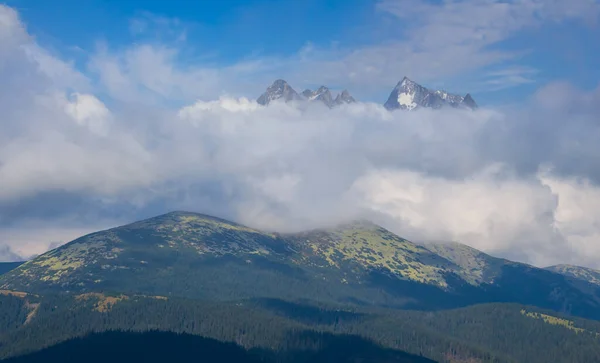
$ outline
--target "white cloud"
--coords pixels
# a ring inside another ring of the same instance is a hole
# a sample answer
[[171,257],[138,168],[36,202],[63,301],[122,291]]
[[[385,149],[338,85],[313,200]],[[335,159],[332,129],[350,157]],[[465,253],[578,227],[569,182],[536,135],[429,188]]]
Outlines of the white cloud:
[[392,222],[390,227],[397,232],[407,234],[424,241],[459,241],[486,251],[511,255],[543,266],[561,259],[580,256],[566,256],[555,253],[565,250],[565,242],[559,230],[553,229],[554,213],[557,209],[557,202],[552,190],[535,178],[519,179],[512,176],[503,176],[506,166],[491,165],[482,171],[462,180],[447,180],[404,170],[378,171],[358,181],[356,187],[365,194],[364,204],[368,208],[372,208],[390,217],[397,225]]
[[[180,66],[176,49],[153,45],[139,45],[116,52],[100,49],[90,62],[90,77],[77,71],[72,65],[44,51],[26,32],[13,10],[0,6],[0,126],[0,243],[23,255],[39,253],[53,241],[65,241],[101,226],[90,221],[126,222],[175,209],[186,209],[215,214],[265,229],[295,230],[335,223],[349,218],[366,217],[379,221],[399,234],[418,240],[458,240],[492,252],[539,264],[568,262],[600,267],[600,250],[597,246],[600,224],[596,217],[600,202],[599,124],[597,120],[600,91],[584,92],[563,84],[553,84],[540,90],[524,109],[502,111],[483,108],[473,112],[455,110],[390,113],[378,104],[363,103],[334,108],[281,105],[263,107],[248,99],[222,95],[221,83],[249,82],[269,62],[251,62],[222,67]],[[492,40],[505,36],[499,27],[519,28],[522,15],[502,9],[498,27],[484,32]],[[380,72],[375,65],[396,58],[396,48],[381,49],[363,72]],[[480,37],[472,40],[465,30],[463,40],[455,44],[458,53],[468,56],[473,48],[460,48],[463,43],[479,45]],[[344,60],[346,75],[363,68],[351,58],[364,56],[357,53]],[[462,14],[466,9],[457,2],[446,2],[447,10]],[[420,60],[405,43],[397,49],[413,54],[408,62]],[[497,71],[496,77],[524,74],[520,71]],[[436,74],[436,64],[425,63],[422,67]],[[33,57],[28,49],[38,49],[44,57]],[[479,61],[493,58],[494,53],[486,53]],[[539,8],[538,0],[524,3]],[[478,7],[496,3],[480,1]],[[87,81],[98,76],[97,85]],[[491,21],[487,13],[480,16]]]
[[65,112],[75,120],[80,125],[88,127],[94,133],[101,135],[106,135],[108,131],[110,117],[110,112],[102,102],[92,95],[75,93],[72,96],[73,101],[67,101],[65,108]]

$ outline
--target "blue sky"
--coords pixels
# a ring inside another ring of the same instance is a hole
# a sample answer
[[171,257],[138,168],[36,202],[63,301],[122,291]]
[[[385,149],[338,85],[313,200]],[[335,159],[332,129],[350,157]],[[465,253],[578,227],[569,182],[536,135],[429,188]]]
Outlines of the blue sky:
[[[572,2],[465,0],[450,1],[338,0],[279,0],[168,1],[64,0],[56,2],[25,0],[10,0],[6,3],[18,10],[29,31],[42,44],[85,69],[101,42],[112,52],[120,52],[135,45],[149,44],[177,49],[176,63],[192,67],[234,65],[241,62],[270,60],[255,75],[244,74],[244,86],[225,83],[214,94],[226,92],[254,97],[275,78],[284,78],[300,89],[325,83],[333,88],[346,88],[364,100],[383,102],[397,81],[405,75],[428,86],[444,88],[461,93],[471,92],[481,104],[519,103],[540,87],[552,81],[564,80],[584,89],[594,89],[600,79],[600,41],[600,31],[597,25],[597,0],[576,0]],[[368,67],[381,70],[370,77]],[[474,39],[478,32],[484,38]]]
[[190,46],[203,51],[219,53],[220,60],[232,61],[256,52],[264,52],[268,54],[292,55],[308,41],[324,46],[334,41],[352,42],[359,41],[367,35],[357,29],[366,29],[373,18],[374,7],[371,1],[357,1],[351,2],[338,0],[326,1],[248,1],[236,0],[214,1],[190,1],[186,0],[164,1],[119,1],[101,0],[78,1],[62,0],[59,7],[47,1],[18,1],[7,2],[19,9],[23,18],[29,25],[31,30],[45,40],[59,42],[63,46],[76,45],[87,49],[99,39],[105,39],[113,44],[127,45],[131,41],[139,40],[138,34],[131,34],[132,20],[152,16],[174,20],[172,24],[173,30],[185,30]]

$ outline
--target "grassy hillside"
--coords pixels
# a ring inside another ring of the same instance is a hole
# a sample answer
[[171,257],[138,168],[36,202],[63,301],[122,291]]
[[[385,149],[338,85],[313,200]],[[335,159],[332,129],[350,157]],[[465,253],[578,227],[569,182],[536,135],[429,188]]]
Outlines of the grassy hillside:
[[461,244],[425,247],[412,243],[372,223],[361,221],[330,228],[294,234],[277,234],[264,232],[217,218],[193,213],[175,212],[85,236],[27,262],[0,277],[0,289],[22,291],[38,294],[67,293],[78,294],[111,291],[127,294],[141,294],[223,301],[254,298],[274,298],[292,300],[307,298],[320,302],[430,310],[459,307],[488,302],[513,302],[531,305],[589,318],[600,319],[600,300],[588,282],[573,283],[572,279],[558,273],[491,257]]

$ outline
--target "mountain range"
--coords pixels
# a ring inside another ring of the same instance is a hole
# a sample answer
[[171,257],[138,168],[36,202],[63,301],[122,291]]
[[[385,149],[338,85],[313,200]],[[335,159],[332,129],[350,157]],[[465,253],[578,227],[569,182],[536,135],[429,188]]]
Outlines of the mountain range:
[[[414,110],[420,108],[427,108],[438,109],[449,106],[448,107],[468,109],[474,110],[478,107],[470,94],[466,94],[464,97],[441,90],[431,90],[422,86],[406,77],[404,77],[391,92],[388,100],[384,103],[384,107],[389,110]],[[330,90],[326,86],[322,86],[315,90],[306,89],[300,94],[293,89],[285,80],[277,79],[257,100],[258,103],[265,106],[274,101],[281,100],[285,102],[298,101],[306,101],[310,102],[317,101],[321,102],[330,108],[344,104],[355,103],[356,101],[347,90],[343,91],[334,98],[333,97]]]
[[321,102],[330,108],[343,104],[352,103],[356,102],[346,89],[343,91],[334,98],[333,97],[330,90],[326,86],[322,86],[315,90],[306,89],[300,95],[284,80],[278,79],[257,99],[257,103],[263,105],[267,105],[273,101],[282,100],[286,102],[295,101],[307,101],[311,102],[316,101]]
[[[416,244],[364,219],[326,228],[286,234],[263,231],[211,216],[187,212],[174,212],[83,236],[24,263],[0,264],[5,271],[0,277],[0,358],[40,351],[30,357],[34,361],[62,354],[72,353],[80,343],[70,341],[85,334],[112,330],[182,332],[240,345],[244,349],[268,349],[260,352],[261,361],[294,362],[320,358],[325,361],[485,363],[490,362],[594,362],[600,355],[600,290],[598,271],[574,266],[554,266],[543,269],[494,257],[460,243]],[[137,342],[144,337],[121,337]],[[56,349],[39,351],[57,343]],[[332,355],[336,352],[347,352],[344,357]],[[102,338],[89,337],[92,344]],[[177,345],[178,337],[168,336]]]

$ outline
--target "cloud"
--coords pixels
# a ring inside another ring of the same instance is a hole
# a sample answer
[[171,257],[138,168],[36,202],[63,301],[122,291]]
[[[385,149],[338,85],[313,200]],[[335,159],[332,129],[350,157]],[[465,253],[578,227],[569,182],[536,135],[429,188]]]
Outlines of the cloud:
[[12,262],[23,261],[25,258],[15,253],[9,246],[5,245],[1,246],[0,247],[0,261],[7,262]]
[[177,18],[171,18],[154,14],[144,11],[143,11],[129,21],[129,28],[131,33],[136,36],[145,36],[150,35],[150,39],[169,40],[173,40],[179,42],[185,41],[187,36],[187,28],[188,24]]
[[[29,36],[13,10],[0,6],[0,127],[0,245],[23,257],[40,253],[54,242],[64,242],[87,232],[178,209],[210,213],[264,229],[290,231],[327,225],[354,218],[370,218],[401,235],[418,241],[455,240],[504,256],[541,265],[564,262],[600,267],[599,220],[595,217],[600,206],[599,109],[600,90],[583,91],[562,82],[542,87],[525,106],[515,109],[492,109],[483,107],[473,112],[458,110],[403,112],[389,112],[377,103],[352,104],[330,110],[316,103],[311,106],[276,103],[266,108],[249,99],[221,92],[220,85],[241,83],[241,90],[268,67],[270,60],[208,67],[180,63],[177,49],[159,45],[141,44],[115,51],[106,46],[91,57],[86,72],[79,71],[71,63],[49,53]],[[497,71],[498,77],[526,74],[522,69]],[[445,2],[448,11],[465,12],[460,2]],[[491,29],[488,38],[501,39],[505,33]],[[540,16],[542,9],[513,16]],[[29,49],[37,49],[44,57],[33,56]],[[541,1],[522,2],[538,8]],[[463,43],[481,42],[464,36]],[[542,10],[550,18],[557,16],[553,11]],[[516,29],[522,26],[500,18]]]
[[87,234],[113,226],[109,224],[96,223],[86,226],[70,225],[68,220],[63,219],[62,223],[58,223],[54,226],[45,221],[39,220],[25,220],[20,222],[18,226],[7,228],[2,228],[2,237],[0,237],[0,261],[22,261],[33,257],[43,253],[52,248],[55,248],[65,243]]
[[487,72],[483,80],[484,86],[488,90],[500,90],[526,84],[535,83],[535,77],[540,71],[530,67],[515,66],[513,67],[505,68]]

